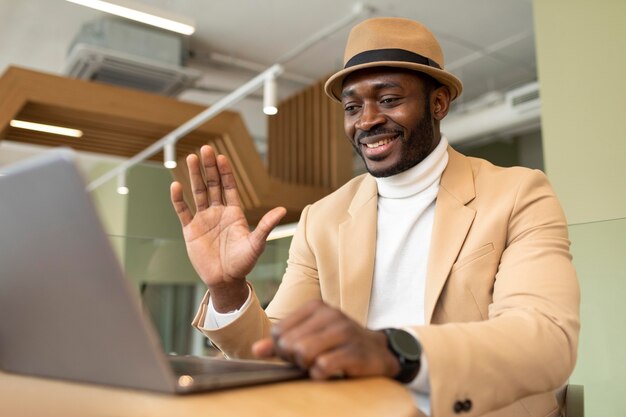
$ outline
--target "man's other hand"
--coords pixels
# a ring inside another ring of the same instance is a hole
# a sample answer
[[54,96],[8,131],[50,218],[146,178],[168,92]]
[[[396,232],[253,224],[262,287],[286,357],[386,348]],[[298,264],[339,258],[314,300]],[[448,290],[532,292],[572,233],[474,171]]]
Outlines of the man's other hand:
[[258,341],[252,346],[253,354],[259,358],[279,357],[309,371],[309,375],[314,379],[326,379],[344,376],[348,377],[381,376],[393,377],[399,373],[400,366],[396,358],[387,347],[387,337],[383,332],[367,330],[338,310],[316,300],[307,304],[273,327],[272,337]]

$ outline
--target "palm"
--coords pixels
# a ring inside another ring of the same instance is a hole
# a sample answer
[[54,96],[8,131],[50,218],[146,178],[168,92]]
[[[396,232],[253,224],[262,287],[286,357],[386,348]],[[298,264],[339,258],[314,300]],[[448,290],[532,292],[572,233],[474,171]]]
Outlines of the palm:
[[183,227],[183,232],[189,257],[194,267],[201,278],[209,287],[241,280],[251,271],[263,251],[268,234],[278,223],[285,213],[284,208],[274,208],[263,217],[254,231],[250,232],[240,201],[233,173],[226,158],[222,156],[216,158],[213,150],[207,145],[201,148],[201,161],[194,155],[190,155],[187,159],[192,190],[197,211],[193,216],[183,198],[182,187],[177,181],[171,186],[171,199]]
[[193,219],[183,230],[188,253],[193,266],[207,284],[210,285],[239,278],[244,278],[252,269],[261,253],[263,248],[253,244],[249,238],[250,232],[242,210],[238,207],[220,206],[212,206],[207,209],[196,214]]

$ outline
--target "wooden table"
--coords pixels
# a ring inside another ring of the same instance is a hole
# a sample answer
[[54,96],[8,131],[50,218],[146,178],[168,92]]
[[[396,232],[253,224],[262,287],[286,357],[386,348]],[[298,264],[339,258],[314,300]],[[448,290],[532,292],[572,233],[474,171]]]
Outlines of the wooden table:
[[183,396],[176,396],[23,376],[0,372],[0,417],[26,417],[39,416],[52,417],[95,416],[118,417],[131,416],[160,417],[192,417],[197,416],[210,417],[247,416],[270,417],[293,416],[303,417],[310,416],[371,416],[424,417],[415,407],[412,398],[404,387],[390,380],[379,378],[322,382],[305,380]]

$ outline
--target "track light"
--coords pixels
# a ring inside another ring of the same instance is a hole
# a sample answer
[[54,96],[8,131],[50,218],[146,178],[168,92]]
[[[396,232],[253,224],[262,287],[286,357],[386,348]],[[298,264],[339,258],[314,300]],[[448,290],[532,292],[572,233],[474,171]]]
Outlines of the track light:
[[267,115],[274,115],[278,113],[277,102],[277,93],[276,80],[273,75],[270,75],[265,78],[264,87],[263,112]]
[[129,189],[126,185],[126,173],[125,171],[118,174],[117,181],[117,192],[122,195],[126,195],[129,193]]
[[67,136],[72,137],[79,138],[83,136],[83,132],[81,130],[73,129],[57,126],[38,123],[23,121],[14,119],[10,121],[10,126],[15,128],[24,129],[59,135]]
[[[173,20],[171,13],[162,11],[156,11],[153,7],[149,9],[144,5],[138,4],[135,2],[131,4],[130,0],[116,0],[115,2],[99,0],[66,0],[70,2],[88,7],[125,18],[185,35],[190,35],[194,33],[195,29],[192,22],[177,15]],[[127,3],[125,5],[119,3]]]
[[171,143],[169,143],[164,146],[164,166],[169,169],[173,169],[176,168],[177,164],[176,159],[176,153],[175,144]]

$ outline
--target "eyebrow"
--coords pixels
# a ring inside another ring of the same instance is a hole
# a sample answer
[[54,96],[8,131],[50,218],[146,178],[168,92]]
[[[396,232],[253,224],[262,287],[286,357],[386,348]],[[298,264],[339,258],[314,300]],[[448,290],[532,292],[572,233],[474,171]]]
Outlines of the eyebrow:
[[[378,92],[379,91],[388,88],[395,88],[400,87],[400,84],[392,82],[381,82],[374,85],[374,90]],[[351,88],[344,90],[341,94],[341,99],[351,97],[355,95],[355,87],[351,87]]]

